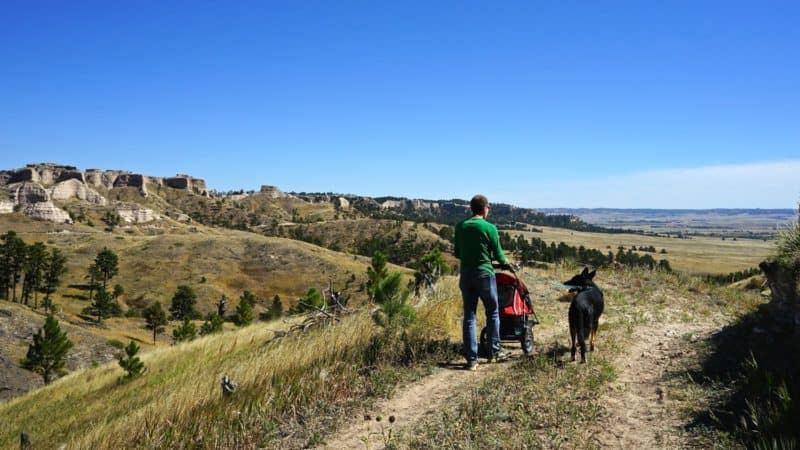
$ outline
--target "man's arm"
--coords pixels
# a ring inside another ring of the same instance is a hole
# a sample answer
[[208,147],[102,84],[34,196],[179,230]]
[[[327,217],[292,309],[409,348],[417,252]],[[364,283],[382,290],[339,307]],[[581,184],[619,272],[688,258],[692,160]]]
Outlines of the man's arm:
[[490,235],[492,243],[492,251],[494,254],[494,259],[503,264],[509,264],[500,245],[498,232],[495,226],[493,224],[491,227]]
[[460,242],[461,228],[461,223],[460,223],[456,225],[454,235],[454,255],[457,259],[461,260],[461,256],[460,252],[461,248]]

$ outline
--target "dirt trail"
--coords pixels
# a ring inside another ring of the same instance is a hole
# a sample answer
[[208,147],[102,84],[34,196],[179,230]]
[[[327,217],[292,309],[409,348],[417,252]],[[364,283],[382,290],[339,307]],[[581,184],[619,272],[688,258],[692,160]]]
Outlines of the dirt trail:
[[598,402],[605,408],[605,414],[593,427],[596,433],[594,437],[601,448],[635,448],[640,449],[663,448],[685,448],[686,444],[681,428],[684,422],[679,416],[670,398],[670,380],[666,380],[664,376],[678,360],[687,356],[678,344],[686,334],[694,335],[698,339],[716,327],[710,324],[684,323],[654,323],[635,328],[633,343],[613,362],[619,371],[618,379],[611,384],[611,391]]
[[[462,369],[463,361],[455,361],[424,378],[406,387],[390,399],[381,401],[367,412],[372,420],[365,420],[361,416],[326,442],[320,449],[368,449],[383,448],[385,439],[390,428],[395,436],[403,431],[412,429],[413,425],[421,418],[437,411],[454,395],[477,386],[486,378],[505,369],[515,360],[524,356],[518,346],[511,344],[506,346],[512,355],[510,360],[502,363],[483,363],[485,359],[480,359],[480,364],[477,371],[473,372]],[[537,347],[552,340],[557,327],[549,327],[544,331],[538,326],[535,330],[535,340]],[[391,428],[388,422],[389,416],[394,416],[395,421]],[[376,416],[381,416],[382,422],[375,421]]]
[[[365,412],[372,420],[365,420],[360,416],[346,428],[327,441],[325,445],[318,448],[331,449],[367,449],[382,448],[386,437],[382,432],[382,427],[387,433],[390,427],[395,435],[399,430],[408,428],[425,415],[438,409],[452,395],[479,383],[488,376],[502,369],[507,364],[480,364],[477,371],[471,372],[460,367],[461,362],[453,362],[452,366],[438,369],[433,374],[407,386],[390,399],[384,400]],[[389,416],[394,416],[395,422],[389,427]],[[378,415],[382,418],[381,423],[375,420]]]
[[[480,359],[480,364],[477,371],[473,372],[462,369],[463,360],[449,362],[444,368],[437,369],[433,374],[404,387],[391,398],[379,402],[364,414],[368,414],[371,420],[365,420],[362,415],[327,440],[325,444],[316,448],[325,449],[368,449],[383,448],[385,441],[382,429],[387,432],[391,428],[393,435],[412,429],[414,424],[421,418],[441,409],[453,395],[479,385],[481,381],[494,374],[506,369],[514,359],[523,357],[522,351],[517,344],[503,345],[512,353],[512,360],[502,363],[484,363],[485,359]],[[552,340],[559,331],[563,332],[566,326],[566,317],[559,313],[554,324],[538,326],[534,328],[534,340],[537,348]],[[535,302],[543,298],[550,298],[557,290],[532,274],[525,274],[529,277],[526,281]],[[394,416],[395,422],[390,427],[388,421],[390,416]],[[382,422],[375,421],[376,416],[381,416]]]

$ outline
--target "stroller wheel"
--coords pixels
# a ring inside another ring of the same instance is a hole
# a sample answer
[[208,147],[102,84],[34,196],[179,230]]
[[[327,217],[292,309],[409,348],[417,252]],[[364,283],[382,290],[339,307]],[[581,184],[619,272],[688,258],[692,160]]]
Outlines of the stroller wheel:
[[521,347],[523,351],[526,355],[533,353],[534,347],[532,326],[528,325],[524,327],[523,337],[522,335],[521,340]]

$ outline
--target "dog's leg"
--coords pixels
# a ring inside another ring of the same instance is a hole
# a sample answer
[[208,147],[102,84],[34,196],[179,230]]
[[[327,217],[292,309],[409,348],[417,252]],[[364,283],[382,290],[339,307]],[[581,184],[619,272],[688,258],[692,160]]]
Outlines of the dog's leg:
[[571,324],[570,324],[571,346],[571,361],[575,362],[576,348],[576,332],[575,327]]
[[590,343],[590,352],[594,352],[595,349],[594,345],[594,341],[597,331],[599,327],[599,319],[596,319],[593,323],[591,332]]
[[579,316],[578,337],[578,342],[580,347],[581,355],[581,363],[586,363],[586,358],[585,356],[586,352],[586,338],[588,337],[586,332],[586,328],[591,322],[587,323],[584,316],[586,312],[582,312]]

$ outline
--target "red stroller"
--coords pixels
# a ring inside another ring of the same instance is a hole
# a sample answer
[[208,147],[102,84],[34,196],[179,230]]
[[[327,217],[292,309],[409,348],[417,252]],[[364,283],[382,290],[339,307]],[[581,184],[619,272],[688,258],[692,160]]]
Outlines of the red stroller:
[[[495,267],[509,271],[511,274],[500,272],[496,274],[496,280],[499,308],[500,328],[499,332],[501,341],[519,341],[524,354],[530,354],[534,351],[533,334],[533,326],[539,323],[536,317],[528,290],[522,281],[516,275],[513,269],[507,265],[495,265]],[[488,330],[485,326],[480,333],[480,344],[482,349],[488,350],[489,346]],[[529,315],[533,316],[532,320]]]

